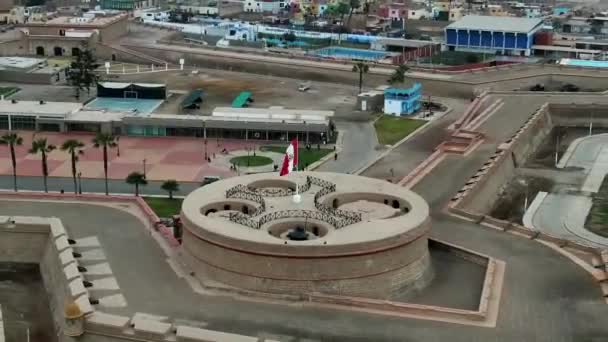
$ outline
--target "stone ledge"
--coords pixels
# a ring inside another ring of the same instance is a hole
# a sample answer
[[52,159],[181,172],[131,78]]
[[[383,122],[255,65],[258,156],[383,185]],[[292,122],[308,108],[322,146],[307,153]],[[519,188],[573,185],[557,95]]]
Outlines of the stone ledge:
[[89,299],[88,292],[87,294],[82,296],[78,297],[75,301],[78,305],[81,311],[84,315],[87,315],[92,313],[95,311],[92,305],[90,304]]
[[163,339],[169,332],[173,324],[151,320],[143,319],[137,319],[132,321],[133,327],[136,336],[153,339]]
[[70,245],[69,243],[66,235],[62,235],[55,239],[55,244],[57,251],[61,253],[62,252],[71,246]]
[[259,338],[228,333],[204,329],[184,326],[177,326],[177,341],[180,342],[251,342],[257,342]]
[[87,290],[85,288],[82,280],[78,278],[79,279],[75,279],[69,283],[69,286],[70,292],[73,298],[78,298],[83,295],[87,294]]
[[86,329],[97,332],[104,333],[121,334],[126,327],[130,319],[130,317],[107,314],[99,311],[95,311],[90,315],[86,317]]
[[76,261],[73,255],[73,249],[70,247],[63,251],[64,252],[59,253],[59,258],[62,265],[63,266],[65,266]]
[[82,276],[79,271],[76,263],[71,263],[64,267],[64,273],[66,277],[67,280],[71,282],[72,281],[76,279],[82,279]]

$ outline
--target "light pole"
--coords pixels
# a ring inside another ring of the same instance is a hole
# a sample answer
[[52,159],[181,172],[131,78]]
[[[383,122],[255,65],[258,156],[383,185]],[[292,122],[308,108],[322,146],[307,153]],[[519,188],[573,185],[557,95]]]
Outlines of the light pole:
[[529,188],[528,183],[525,179],[522,179],[518,180],[518,182],[525,187],[524,207],[524,214],[527,209],[528,205],[528,197],[529,193],[528,192]]
[[81,194],[82,194],[82,185],[81,180],[82,172],[78,172],[77,176],[78,178],[78,193]]
[[117,136],[116,139],[117,155],[117,157],[120,157],[120,146],[119,144],[120,140],[120,136]]
[[593,114],[593,110],[591,110],[590,118],[589,127],[589,136],[593,135],[592,134],[593,125],[592,127]]
[[247,155],[247,165],[249,168],[250,164],[250,150],[249,146],[246,147]]
[[145,179],[146,177],[146,160],[145,158],[142,160],[143,164],[143,175]]
[[207,144],[207,139],[205,137],[204,142],[204,154],[205,160],[208,160]]
[[556,138],[555,155],[555,165],[557,168],[558,163],[559,145],[559,138],[560,136],[559,127],[560,126],[556,127],[557,132],[556,133]]

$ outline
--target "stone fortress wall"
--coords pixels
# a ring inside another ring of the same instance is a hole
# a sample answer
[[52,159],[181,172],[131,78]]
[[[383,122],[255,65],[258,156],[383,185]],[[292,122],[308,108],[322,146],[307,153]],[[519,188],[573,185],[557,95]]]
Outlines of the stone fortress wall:
[[[420,197],[407,190],[383,181],[354,176],[311,172],[298,172],[299,178],[312,177],[336,184],[334,190],[321,196],[314,195],[326,189],[313,185],[308,192],[302,192],[303,203],[297,206],[291,204],[291,195],[272,198],[264,197],[266,211],[244,216],[233,211],[257,206],[254,201],[243,199],[228,198],[223,194],[236,185],[275,181],[281,186],[285,185],[280,177],[265,175],[252,175],[214,183],[190,194],[183,203],[181,219],[184,224],[183,244],[180,253],[182,259],[201,282],[215,281],[233,287],[251,291],[302,296],[314,293],[321,293],[386,299],[396,292],[405,293],[410,289],[424,287],[431,279],[433,274],[430,261],[427,238],[430,227],[427,204]],[[331,224],[339,215],[328,212],[326,216],[312,205],[312,196],[319,207],[334,207],[362,200],[391,208],[399,208],[399,215],[352,223],[341,228]],[[284,240],[273,235],[273,229],[278,226],[293,228],[299,223],[311,229],[322,226],[323,233],[313,240],[303,241]],[[251,222],[252,227],[231,222],[224,217],[206,216],[210,208],[214,210],[223,208],[223,212],[243,216],[243,222]],[[325,217],[326,222],[318,222],[301,217],[301,213],[319,218]],[[275,215],[276,219],[258,226],[255,221]],[[286,212],[294,217],[279,216]]]
[[[64,335],[66,324],[64,310],[66,303],[75,302],[84,315],[85,334],[93,334],[106,336],[112,341],[141,341],[166,342],[170,341],[187,342],[221,342],[225,341],[246,342],[277,342],[271,340],[197,328],[173,323],[166,319],[162,321],[136,315],[132,317],[108,314],[98,310],[90,303],[90,298],[83,282],[86,272],[81,273],[73,246],[61,221],[57,218],[27,217],[16,216],[12,217],[0,216],[0,262],[23,263],[38,263],[45,288],[48,295],[56,333],[60,342],[73,342],[78,340]],[[129,200],[124,197],[122,201]]]

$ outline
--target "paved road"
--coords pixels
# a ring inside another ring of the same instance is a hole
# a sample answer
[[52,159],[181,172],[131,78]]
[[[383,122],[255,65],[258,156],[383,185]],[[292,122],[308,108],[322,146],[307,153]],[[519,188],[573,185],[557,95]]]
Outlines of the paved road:
[[338,155],[338,160],[331,159],[320,166],[317,171],[337,172],[344,173],[350,173],[362,167],[378,156],[382,152],[376,149],[378,145],[376,134],[372,123],[368,121],[364,122],[353,122],[341,121],[336,124],[338,129],[344,133],[344,137],[342,143],[342,150]]
[[[444,116],[436,120],[429,122],[422,132],[418,134],[394,149],[387,155],[363,172],[362,175],[368,177],[399,180],[404,177],[431,154],[440,142],[447,138],[449,134],[447,127],[461,116],[469,102],[467,100],[433,97],[434,101],[438,101],[452,108],[451,112]],[[389,172],[392,168],[393,173]]]
[[[49,191],[54,191],[58,192],[63,189],[66,192],[74,192],[74,186],[72,178],[56,177],[49,177],[48,184]],[[43,191],[43,181],[42,177],[18,177],[18,187],[21,190],[36,191]],[[82,179],[82,192],[105,193],[104,179]],[[115,193],[134,194],[134,186],[128,184],[121,180],[108,180],[109,193]],[[147,186],[140,186],[140,193],[143,195],[168,195],[165,191],[160,188],[162,181],[150,181]],[[184,196],[200,186],[200,183],[192,183],[182,182],[180,185],[180,191],[174,194],[178,196]],[[0,190],[13,190],[13,181],[12,176],[0,175]]]

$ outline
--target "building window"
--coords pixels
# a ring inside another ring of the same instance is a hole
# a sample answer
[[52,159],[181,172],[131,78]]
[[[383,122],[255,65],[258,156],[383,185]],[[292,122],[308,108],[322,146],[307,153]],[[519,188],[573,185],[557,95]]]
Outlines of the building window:
[[416,15],[416,12],[412,12],[411,15],[414,16]]

